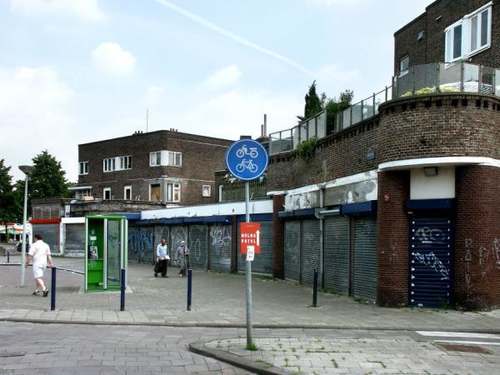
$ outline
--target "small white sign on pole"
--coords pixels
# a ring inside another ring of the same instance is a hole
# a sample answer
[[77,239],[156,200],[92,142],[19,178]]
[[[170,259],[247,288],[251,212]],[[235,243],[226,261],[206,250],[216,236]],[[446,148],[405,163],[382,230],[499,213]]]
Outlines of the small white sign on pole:
[[248,246],[247,247],[247,255],[246,260],[249,261],[253,261],[254,259],[255,250],[254,246],[250,245]]

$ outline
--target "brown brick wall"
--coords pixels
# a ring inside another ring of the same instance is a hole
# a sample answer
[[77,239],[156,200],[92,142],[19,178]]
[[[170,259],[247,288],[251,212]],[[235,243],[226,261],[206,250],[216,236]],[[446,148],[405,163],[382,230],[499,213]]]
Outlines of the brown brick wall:
[[[424,15],[419,17],[395,33],[395,75],[398,71],[399,63],[399,57],[407,53],[410,55],[410,65],[415,65],[425,63],[430,63],[443,62],[445,58],[445,41],[444,30],[449,26],[471,12],[490,2],[490,0],[442,0],[435,2],[428,6]],[[487,66],[496,67],[500,67],[500,7],[495,1],[492,10],[492,43],[491,48],[471,57],[470,62]],[[420,29],[425,30],[425,36],[423,41],[419,42],[416,41],[417,34]]]
[[457,167],[456,214],[455,283],[455,298],[457,305],[470,309],[478,309],[500,307],[500,196],[499,192],[500,180],[500,168],[480,166]]
[[383,172],[378,175],[378,210],[377,215],[378,237],[377,241],[379,278],[377,303],[384,306],[405,306],[408,302],[409,253],[408,249],[409,221],[405,206],[409,198],[410,176],[410,171],[398,171],[394,172]]

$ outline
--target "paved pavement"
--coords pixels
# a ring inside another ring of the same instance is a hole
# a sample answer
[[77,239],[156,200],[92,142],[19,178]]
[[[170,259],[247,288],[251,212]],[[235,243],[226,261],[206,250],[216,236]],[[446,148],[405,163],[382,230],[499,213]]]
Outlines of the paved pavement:
[[[129,269],[129,284],[133,293],[126,293],[126,312],[119,312],[119,293],[99,293],[87,294],[81,293],[82,276],[58,271],[57,311],[49,312],[50,298],[31,296],[32,287],[19,288],[19,267],[0,267],[0,319],[23,319],[41,321],[174,325],[225,326],[243,326],[245,321],[244,288],[244,275],[195,271],[193,278],[193,302],[192,311],[186,313],[186,279],[176,278],[176,268],[169,268],[169,279],[153,278],[152,266],[132,264]],[[257,326],[272,327],[312,327],[427,330],[463,330],[500,332],[500,311],[485,313],[474,313],[444,310],[382,308],[372,305],[359,303],[347,297],[323,293],[319,295],[319,308],[308,307],[312,301],[310,289],[293,283],[255,277],[253,285],[254,291],[254,318]],[[82,259],[62,259],[55,259],[59,266],[82,270]],[[32,282],[30,269],[27,273],[27,285]]]
[[246,338],[217,339],[205,344],[205,348],[218,353],[222,352],[265,368],[272,366],[273,373],[320,374],[448,374],[458,375],[462,374],[485,375],[498,374],[500,367],[500,335],[438,332],[406,332],[330,330],[301,331],[274,337],[275,331],[270,331],[271,336],[256,339],[257,351],[245,351]]

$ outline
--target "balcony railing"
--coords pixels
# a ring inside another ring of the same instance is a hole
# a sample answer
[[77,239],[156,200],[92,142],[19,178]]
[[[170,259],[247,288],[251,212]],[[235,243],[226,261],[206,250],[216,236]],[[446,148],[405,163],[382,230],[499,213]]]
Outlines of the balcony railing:
[[380,105],[393,99],[410,96],[437,93],[451,93],[456,92],[475,93],[500,96],[500,69],[461,62],[459,63],[436,63],[412,66],[406,74],[393,77],[392,86],[388,86],[383,90],[371,96],[352,105],[346,109],[337,113],[334,118],[334,123],[330,125],[329,116],[325,110],[316,116],[300,123],[293,128],[270,134],[270,154],[274,155],[283,152],[294,150],[302,141],[314,138],[320,139],[331,133],[336,133],[376,116],[379,112]]

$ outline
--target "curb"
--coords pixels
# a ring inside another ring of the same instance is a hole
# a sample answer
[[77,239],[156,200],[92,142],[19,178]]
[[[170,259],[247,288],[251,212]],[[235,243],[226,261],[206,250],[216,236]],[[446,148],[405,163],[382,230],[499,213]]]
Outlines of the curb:
[[[143,326],[162,327],[205,328],[246,328],[246,324],[232,323],[198,322],[149,322],[139,321],[135,322],[125,321],[107,321],[85,320],[74,321],[70,320],[40,319],[32,318],[0,318],[0,322],[28,323],[41,324],[93,325],[102,326]],[[253,324],[254,329],[307,329],[318,330],[322,329],[333,330],[373,331],[429,331],[438,330],[442,332],[488,333],[493,334],[500,334],[500,329],[468,329],[466,328],[448,329],[433,327],[374,327],[333,325],[313,324]]]
[[188,345],[189,350],[194,353],[219,360],[251,372],[263,375],[286,375],[290,373],[274,366],[259,362],[252,361],[243,357],[220,350],[206,347],[204,343],[199,342],[197,343],[193,343]]

